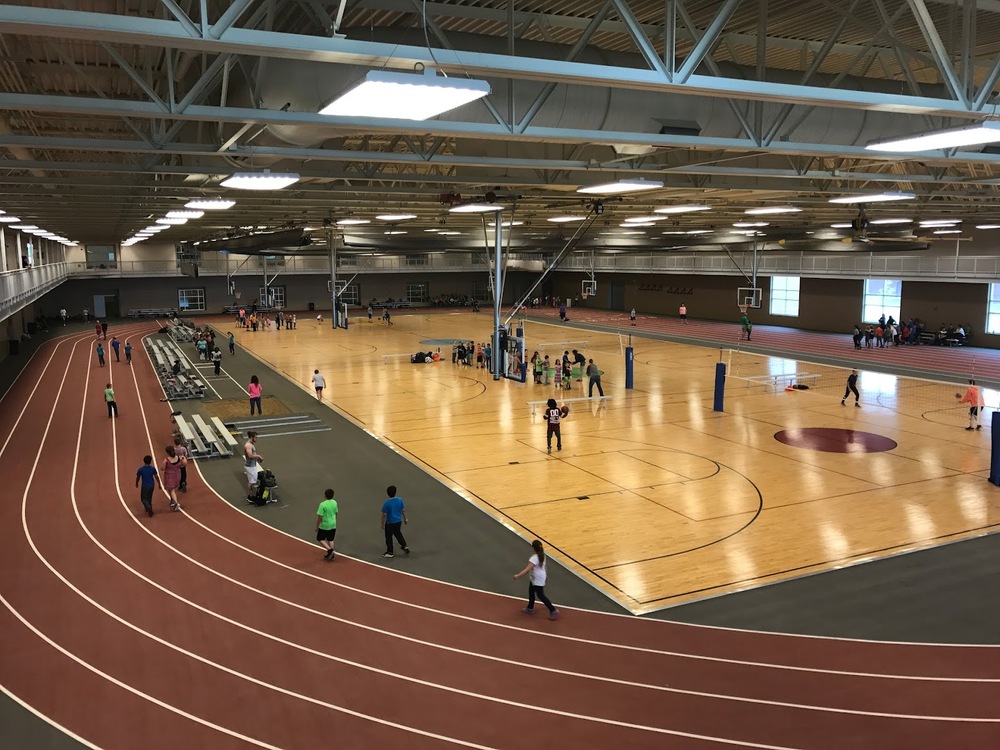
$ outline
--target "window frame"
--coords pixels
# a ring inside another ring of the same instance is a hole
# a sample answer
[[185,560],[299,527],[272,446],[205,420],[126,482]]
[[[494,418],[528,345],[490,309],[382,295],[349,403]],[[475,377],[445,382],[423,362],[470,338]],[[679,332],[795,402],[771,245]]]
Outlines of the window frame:
[[[861,317],[863,323],[872,324],[877,323],[883,313],[887,318],[892,317],[897,321],[901,319],[901,307],[903,291],[903,281],[899,279],[877,278],[870,279],[866,278],[863,282],[863,291]],[[869,290],[869,284],[878,283],[883,285],[893,283],[898,285],[898,295],[888,295],[883,291],[875,294]],[[895,305],[885,300],[897,299]],[[869,302],[878,298],[879,303]],[[875,305],[870,311],[870,305]]]
[[[801,276],[773,275],[771,281],[769,303],[769,314],[774,316],[791,317],[798,317],[800,313],[801,287]],[[784,282],[795,281],[794,298],[789,294],[790,290],[787,285],[782,289],[774,282],[779,281]],[[794,312],[788,311],[794,302]],[[781,310],[777,309],[780,304]]]
[[[187,287],[177,289],[177,309],[181,312],[203,312],[207,310],[207,296],[205,287]],[[201,303],[201,307],[194,307],[189,304],[192,296],[196,298],[200,298]],[[187,306],[181,305],[182,295],[184,300],[189,303]]]

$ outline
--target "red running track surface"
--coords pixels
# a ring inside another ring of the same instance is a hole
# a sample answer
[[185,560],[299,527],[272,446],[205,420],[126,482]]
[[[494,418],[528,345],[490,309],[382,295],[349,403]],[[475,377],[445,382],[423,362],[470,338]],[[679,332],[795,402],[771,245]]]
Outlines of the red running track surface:
[[[271,529],[220,499],[191,467],[183,512],[170,513],[161,494],[152,519],[142,512],[133,478],[145,452],[161,461],[170,432],[168,408],[139,340],[155,327],[139,323],[117,332],[135,344],[135,365],[97,368],[89,334],[65,336],[40,348],[0,405],[0,456],[13,482],[0,507],[0,622],[4,633],[0,682],[8,693],[82,740],[100,748],[313,748],[319,745],[361,749],[404,742],[406,747],[785,748],[983,748],[1000,745],[1000,648],[866,642],[724,630],[566,609],[558,622],[522,616],[516,599],[423,579],[343,557],[326,564],[318,547]],[[108,420],[101,390],[112,375],[122,417]]]

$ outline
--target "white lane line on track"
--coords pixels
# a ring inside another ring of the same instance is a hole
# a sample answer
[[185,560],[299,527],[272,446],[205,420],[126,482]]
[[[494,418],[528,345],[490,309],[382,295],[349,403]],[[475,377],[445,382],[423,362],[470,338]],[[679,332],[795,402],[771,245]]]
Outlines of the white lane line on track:
[[[143,416],[145,422],[145,418],[144,409],[143,411]],[[147,426],[147,435],[148,433],[148,424]],[[135,378],[135,376],[133,373],[133,378]],[[965,720],[963,719],[957,719],[960,720]],[[88,374],[88,379],[89,377],[89,372]],[[326,580],[324,579],[319,579],[322,580]],[[877,675],[875,676],[879,676],[881,675]],[[82,421],[82,416],[81,419]],[[310,546],[312,546],[311,544]],[[117,468],[116,469],[117,471]]]
[[[51,639],[25,618],[1,593],[0,602],[28,629],[49,646],[88,670],[111,683],[139,697],[178,715],[203,725],[269,750],[281,750],[280,748],[248,738],[225,728],[213,724],[150,696],[102,671],[74,654]],[[26,521],[26,507],[27,499],[41,455],[42,449],[49,433],[68,372],[68,367],[63,374],[59,389],[52,401],[52,408],[22,497],[21,508],[22,529],[28,542],[37,558],[57,577],[69,586],[68,582],[48,563],[40,553],[30,535]],[[18,423],[41,382],[41,375],[28,399],[26,399]],[[75,484],[75,478],[78,464],[79,438],[74,462],[72,491]],[[82,341],[76,341],[71,349],[73,353]],[[0,450],[0,457],[5,452],[9,439]],[[60,726],[46,717],[53,726]],[[86,356],[89,362],[90,356],[89,350]],[[81,409],[81,427],[82,425],[83,413]],[[84,389],[84,404],[87,395]],[[89,384],[90,367],[87,378]]]
[[[431,610],[446,615],[542,636],[643,652],[688,658],[802,671],[899,679],[969,682],[1000,682],[999,678],[958,678],[879,674],[762,663],[680,653],[627,645],[607,643],[522,628],[478,619],[439,610]],[[1000,644],[952,644],[866,639],[766,631],[689,623],[677,621],[660,620],[665,627],[669,627],[759,635],[771,638],[788,639],[803,639],[836,642],[873,644],[880,646],[918,647],[923,648],[1000,650]],[[436,584],[510,600],[522,601],[523,597],[518,597],[439,580],[406,571],[392,570],[397,575],[409,576]],[[202,477],[209,489],[233,510],[271,530],[310,547],[316,546],[307,541],[271,526],[228,502]],[[634,621],[637,617],[631,614],[602,612],[585,608],[563,607],[568,611],[578,611],[597,616],[623,618]],[[418,605],[387,598],[367,591],[360,592],[407,606],[428,609]],[[344,555],[345,557],[361,564],[385,570],[383,566],[365,560]],[[381,437],[362,426],[355,425],[376,439],[382,441]],[[344,588],[352,588],[327,579],[317,577],[326,583]],[[288,568],[303,575],[316,577],[295,568]],[[229,540],[225,540],[251,553],[256,553]],[[295,381],[289,381],[306,389]],[[276,370],[265,362],[276,374]],[[395,450],[391,444],[386,445]]]
[[[988,718],[930,716],[866,711],[772,701],[650,685],[566,671],[503,659],[398,635],[369,626],[365,626],[285,600],[257,589],[212,569],[159,539],[130,512],[122,494],[117,459],[117,435],[114,431],[114,441],[116,488],[120,503],[125,513],[138,527],[179,556],[207,571],[235,585],[291,607],[348,625],[391,637],[476,658],[578,678],[600,681],[621,685],[700,697],[807,710],[910,720],[941,721],[976,723],[1000,723],[1000,719]],[[296,643],[257,631],[188,600],[135,571],[111,552],[93,536],[77,511],[77,518],[85,532],[98,547],[123,568],[150,585],[196,609],[235,626],[279,643],[356,668],[418,684],[489,701],[576,718],[649,731],[671,731],[655,728],[617,722],[552,710],[469,692],[436,683],[397,675],[363,664],[324,654]],[[140,399],[139,403],[146,434],[152,451],[152,440],[144,408]],[[138,382],[133,370],[133,377],[138,394]]]

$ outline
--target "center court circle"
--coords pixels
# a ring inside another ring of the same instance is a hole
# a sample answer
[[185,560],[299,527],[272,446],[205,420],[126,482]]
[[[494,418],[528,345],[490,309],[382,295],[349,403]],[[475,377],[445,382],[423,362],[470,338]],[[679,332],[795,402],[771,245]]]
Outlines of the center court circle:
[[800,428],[780,431],[774,434],[774,438],[784,444],[798,448],[838,453],[869,453],[890,451],[897,447],[897,443],[891,439],[878,434],[842,428]]

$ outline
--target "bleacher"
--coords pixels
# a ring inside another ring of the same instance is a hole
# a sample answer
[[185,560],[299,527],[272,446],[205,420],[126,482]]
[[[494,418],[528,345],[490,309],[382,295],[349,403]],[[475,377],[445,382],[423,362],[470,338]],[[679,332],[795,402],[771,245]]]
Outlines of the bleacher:
[[[145,339],[147,352],[167,396],[169,400],[203,398],[205,389],[204,384],[176,342],[171,340],[152,336]],[[175,361],[178,366],[178,373],[174,373]]]
[[209,424],[200,414],[193,414],[190,418],[186,418],[179,413],[175,413],[173,418],[177,426],[176,432],[185,440],[191,457],[200,458],[231,457],[238,446],[238,442],[218,417],[212,417]]
[[177,314],[176,308],[132,308],[127,311],[128,318],[174,318]]

